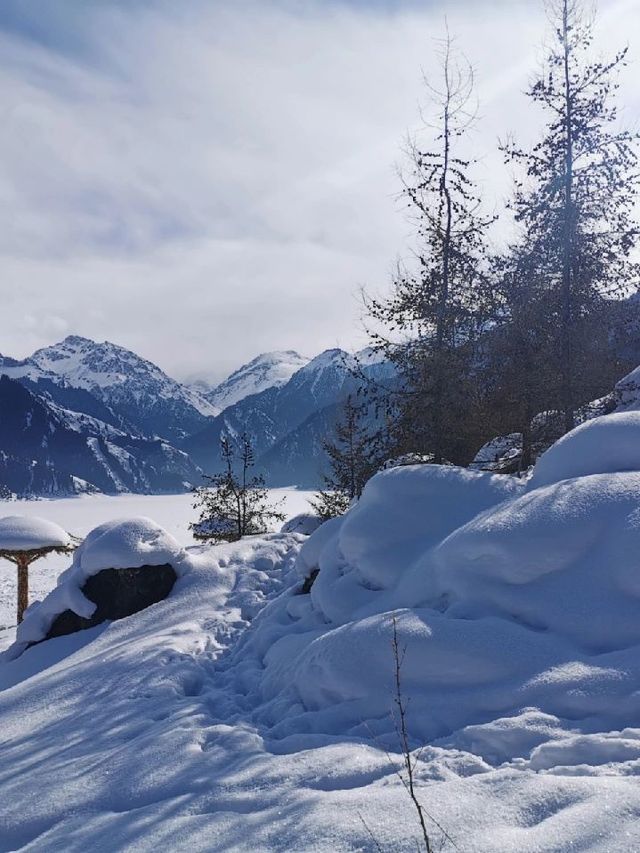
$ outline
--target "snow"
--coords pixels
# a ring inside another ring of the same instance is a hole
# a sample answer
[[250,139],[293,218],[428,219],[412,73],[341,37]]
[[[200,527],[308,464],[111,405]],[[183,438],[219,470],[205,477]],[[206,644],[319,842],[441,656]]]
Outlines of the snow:
[[204,394],[210,403],[220,412],[248,396],[260,393],[269,388],[279,388],[285,385],[293,375],[309,361],[294,351],[275,351],[261,354],[248,363],[242,366],[221,383],[217,385],[213,385],[203,378],[192,383],[197,391]]
[[617,383],[614,391],[616,405],[618,410],[636,410],[640,408],[640,365],[624,377]]
[[[124,494],[116,495],[86,494],[76,497],[48,500],[0,501],[0,514],[18,514],[31,517],[45,516],[78,538],[84,537],[95,527],[105,522],[127,517],[148,516],[184,545],[196,544],[188,525],[197,518],[192,506],[193,498],[190,493],[174,495],[146,495]],[[67,556],[53,554],[31,566],[29,577],[31,600],[44,598],[55,586],[58,575],[68,567],[69,560]],[[16,571],[3,571],[0,563],[0,650],[13,640],[12,631],[2,629],[15,623]],[[273,503],[283,499],[283,512],[292,517],[307,509],[311,492],[291,488],[270,490]]]
[[[640,549],[639,472],[634,468],[635,450],[625,435],[626,459],[611,450],[620,437],[620,420],[613,414],[601,419],[598,444],[578,431],[559,443],[538,488],[498,474],[424,465],[390,469],[376,475],[347,516],[323,524],[309,538],[293,532],[254,537],[232,545],[187,547],[181,576],[167,599],[131,617],[29,648],[17,660],[0,662],[1,791],[0,848],[10,850],[112,850],[295,851],[416,850],[417,820],[396,771],[402,765],[394,719],[394,625],[401,653],[401,673],[418,796],[438,824],[428,821],[435,849],[454,849],[437,827],[444,827],[458,850],[503,853],[579,850],[584,853],[640,849],[640,575],[635,557]],[[302,578],[319,569],[309,593],[302,593]]]
[[516,465],[522,451],[522,435],[518,433],[512,433],[507,435],[495,437],[480,448],[469,467],[473,470],[499,471],[507,469],[511,465]]
[[312,513],[301,513],[286,521],[281,529],[281,533],[299,533],[307,536],[314,532],[322,523],[322,519],[318,516]]
[[71,542],[69,535],[59,526],[43,518],[14,515],[0,518],[0,550],[7,551],[26,551],[54,547],[68,547]]
[[155,365],[124,348],[108,341],[99,343],[77,335],[70,335],[57,344],[37,350],[27,361],[28,369],[33,365],[45,375],[57,377],[72,386],[90,391],[108,403],[110,390],[121,391],[128,386],[132,393],[147,396],[151,395],[166,400],[175,400],[186,406],[190,406],[204,416],[214,416],[218,412],[205,398],[194,390],[182,385],[169,377]]
[[75,552],[70,568],[61,574],[55,587],[43,601],[35,601],[26,611],[23,622],[17,626],[16,643],[6,652],[9,658],[17,657],[30,644],[44,639],[55,618],[67,609],[84,618],[91,617],[97,605],[85,597],[82,590],[87,578],[105,569],[122,569],[152,566],[171,565],[179,576],[187,570],[186,554],[177,541],[152,520],[145,517],[139,517],[106,522],[90,532]]
[[465,618],[493,615],[513,619],[537,631],[570,638],[579,649],[601,653],[640,644],[640,575],[635,554],[640,543],[640,517],[638,510],[640,471],[614,474],[594,474],[529,491],[520,498],[474,520],[444,541],[429,561],[432,575],[429,592],[430,601],[445,600],[450,614]]
[[531,490],[567,479],[593,474],[640,470],[640,411],[628,411],[601,416],[585,422],[559,440],[537,460],[529,486]]

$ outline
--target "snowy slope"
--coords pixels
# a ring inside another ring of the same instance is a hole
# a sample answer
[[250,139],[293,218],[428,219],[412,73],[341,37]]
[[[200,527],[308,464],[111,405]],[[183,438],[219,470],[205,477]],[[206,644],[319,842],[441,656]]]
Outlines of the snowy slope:
[[0,372],[21,381],[29,380],[49,389],[52,384],[89,393],[113,412],[127,425],[132,425],[148,437],[159,436],[173,441],[201,427],[218,411],[200,394],[170,378],[157,366],[124,348],[108,342],[98,343],[80,336],[68,336],[63,341],[35,352],[30,358],[20,361],[0,357]]
[[[325,438],[330,432],[341,402],[351,393],[355,392],[360,383],[353,373],[358,366],[372,380],[389,378],[390,366],[368,352],[350,354],[340,349],[330,349],[318,355],[293,374],[289,381],[280,387],[272,387],[248,397],[229,407],[199,432],[185,440],[182,446],[202,469],[211,473],[220,466],[219,443],[222,432],[233,435],[246,431],[252,437],[259,465],[263,467],[269,483],[278,487],[298,483],[307,487],[318,486],[322,481],[321,473],[327,462],[319,435]],[[291,442],[282,441],[290,436]],[[276,475],[272,481],[271,470]]]
[[309,361],[294,351],[274,351],[260,355],[234,372],[220,384],[212,384],[205,379],[200,379],[193,382],[192,387],[209,401],[218,413],[248,396],[260,393],[269,388],[278,388],[286,384],[295,372]]
[[185,453],[158,439],[149,439],[132,436],[113,426],[89,415],[68,410],[51,402],[46,394],[39,397],[18,381],[0,375],[0,483],[19,496],[44,495],[60,495],[96,490],[112,493],[129,491],[146,492],[181,491],[200,481],[201,474]]
[[198,393],[168,377],[160,368],[130,351],[109,342],[97,343],[89,339],[77,336],[68,336],[63,342],[36,351],[30,360],[42,370],[64,378],[71,386],[88,390],[133,422],[145,430],[146,434],[175,439],[194,429],[208,417],[215,414],[215,409]]
[[[35,850],[415,851],[418,825],[398,776],[398,742],[393,719],[393,615],[402,651],[401,673],[419,797],[438,824],[428,821],[435,849],[508,853],[579,850],[584,853],[640,849],[640,587],[636,557],[640,544],[637,504],[640,472],[635,456],[611,454],[606,429],[616,444],[617,422],[603,418],[581,429],[594,430],[587,460],[584,432],[559,444],[543,465],[544,485],[526,487],[509,477],[440,466],[407,466],[378,473],[348,516],[321,526],[310,538],[284,533],[233,545],[187,549],[186,570],[167,600],[125,620],[32,647],[14,661],[0,663],[0,791],[0,848]],[[302,579],[320,569],[309,592],[303,592]],[[640,443],[640,420],[624,422]]]

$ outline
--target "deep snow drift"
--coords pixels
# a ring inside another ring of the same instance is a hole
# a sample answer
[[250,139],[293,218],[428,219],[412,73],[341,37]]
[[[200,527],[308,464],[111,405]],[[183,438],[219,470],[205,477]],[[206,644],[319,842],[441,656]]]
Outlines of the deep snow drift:
[[[506,476],[425,465],[386,470],[369,482],[359,503],[343,518],[324,524],[308,538],[289,532],[232,545],[186,549],[182,575],[168,599],[120,622],[43,643],[0,665],[0,795],[0,849],[48,850],[182,849],[195,850],[416,850],[417,826],[410,802],[396,775],[398,742],[393,720],[393,616],[403,652],[401,671],[421,801],[462,851],[611,851],[640,849],[640,530],[639,421],[606,416],[581,427],[547,452],[527,487]],[[455,849],[430,822],[436,848]]]

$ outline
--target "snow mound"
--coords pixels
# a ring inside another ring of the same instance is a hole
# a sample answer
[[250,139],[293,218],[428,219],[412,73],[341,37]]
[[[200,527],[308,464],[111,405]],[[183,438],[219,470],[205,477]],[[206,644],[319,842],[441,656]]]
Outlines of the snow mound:
[[175,538],[149,518],[142,517],[112,520],[97,527],[91,531],[75,554],[71,571],[80,571],[84,579],[106,568],[136,568],[148,565],[179,564],[184,557],[184,551]]
[[322,523],[322,519],[318,516],[312,513],[302,513],[295,516],[284,523],[281,529],[280,533],[298,533],[302,535],[308,536],[315,532]]
[[368,482],[359,503],[347,514],[339,535],[341,550],[346,560],[356,571],[365,584],[378,589],[388,588],[396,583],[401,572],[428,548],[440,541],[453,530],[482,511],[520,493],[523,487],[518,481],[510,477],[470,471],[452,466],[418,465],[392,468],[379,473]]
[[640,471],[614,474],[595,474],[537,489],[472,520],[441,543],[427,563],[431,587],[429,602],[456,618],[479,618],[495,615],[517,621],[535,631],[549,632],[571,639],[579,648],[600,652],[640,644],[640,568],[636,557],[640,546],[640,513],[638,509]]
[[40,602],[35,602],[27,609],[23,622],[17,627],[15,644],[6,651],[8,659],[16,658],[29,644],[43,640],[56,617],[69,609],[83,618],[90,618],[96,609],[96,604],[85,597],[81,590],[87,578],[105,569],[124,569],[171,564],[179,577],[188,567],[186,553],[174,538],[153,521],[145,517],[134,518],[109,521],[92,530],[74,554],[71,567],[61,574],[56,587]]
[[68,547],[71,543],[71,538],[63,529],[56,524],[42,518],[21,516],[8,516],[0,519],[0,550],[9,551],[27,551],[45,548],[61,548]]
[[[475,742],[484,759],[502,761],[525,757],[546,738],[564,737],[569,719],[573,730],[610,730],[632,725],[640,712],[640,580],[637,555],[640,550],[640,471],[588,474],[530,491],[515,478],[448,467],[423,465],[382,471],[369,482],[358,504],[343,517],[326,523],[302,545],[295,568],[302,578],[318,570],[312,584],[296,587],[266,608],[233,659],[240,672],[248,666],[255,681],[260,722],[271,727],[272,736],[286,739],[302,731],[361,734],[371,729],[393,741],[393,666],[392,639],[394,616],[403,660],[403,686],[410,700],[410,730],[423,742],[446,738],[451,747],[472,749]],[[619,421],[608,416],[600,433],[606,447],[617,438]],[[494,726],[495,719],[514,721]],[[578,442],[583,427],[573,433]]]
[[528,486],[530,490],[568,479],[593,474],[640,470],[640,410],[605,415],[585,422],[563,437],[551,447],[538,459]]

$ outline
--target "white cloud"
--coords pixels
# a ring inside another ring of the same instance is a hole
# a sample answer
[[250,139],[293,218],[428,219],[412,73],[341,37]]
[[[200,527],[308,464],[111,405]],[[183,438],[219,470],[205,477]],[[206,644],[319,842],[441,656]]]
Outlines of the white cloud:
[[[526,138],[534,133],[537,117],[522,95],[542,37],[545,16],[537,3],[477,2],[398,6],[394,13],[363,4],[353,7],[332,3],[206,2],[83,5],[82,9],[66,0],[74,41],[39,43],[0,25],[0,100],[4,106],[0,150],[0,285],[7,321],[0,330],[0,351],[20,356],[68,331],[116,341],[137,350],[178,376],[205,368],[222,374],[264,349],[296,348],[311,355],[327,346],[362,344],[357,287],[384,288],[395,256],[406,252],[411,230],[398,210],[394,167],[405,130],[416,123],[422,72],[432,66],[432,37],[441,34],[444,11],[460,45],[477,67],[482,121],[475,140],[483,160],[480,174],[490,204],[499,206],[509,186],[496,151],[496,136],[511,128]],[[639,2],[603,3],[603,43],[615,45],[640,28]],[[631,118],[637,113],[638,97],[629,87],[624,91]]]

